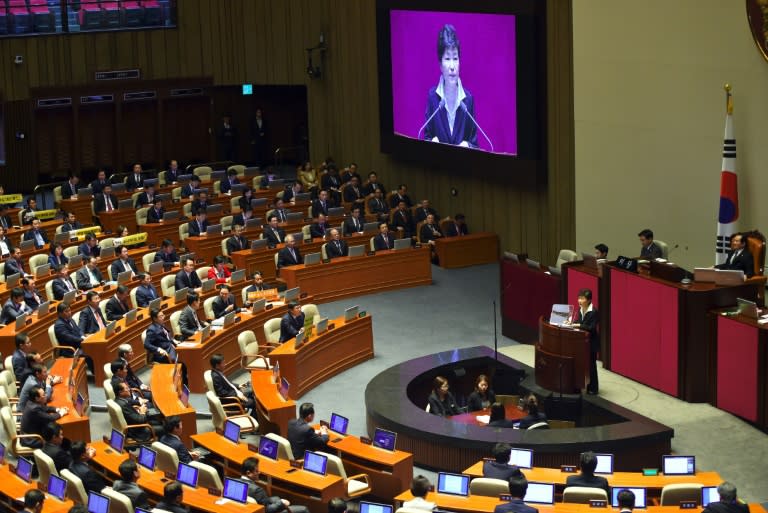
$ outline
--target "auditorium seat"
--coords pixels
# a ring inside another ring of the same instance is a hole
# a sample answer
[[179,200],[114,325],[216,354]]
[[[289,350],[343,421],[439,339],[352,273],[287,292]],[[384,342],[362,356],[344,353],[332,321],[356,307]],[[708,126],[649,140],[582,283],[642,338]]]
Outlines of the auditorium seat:
[[266,341],[269,343],[278,343],[280,338],[280,328],[281,318],[279,317],[277,318],[272,318],[266,321],[263,327],[265,335]]
[[60,476],[55,466],[53,459],[40,449],[35,449],[33,454],[35,465],[38,470],[38,481],[41,483],[48,483],[50,475]]
[[259,353],[260,348],[259,343],[253,331],[249,330],[245,330],[238,334],[238,343],[241,355],[241,368],[246,370],[263,369],[270,369],[269,360]]
[[85,490],[82,480],[68,469],[63,469],[61,472],[61,477],[65,479],[67,483],[67,487],[66,496],[70,499],[77,503],[84,504],[88,504],[88,495]]
[[140,2],[144,10],[144,25],[158,25],[162,24],[163,20],[162,10],[161,6],[157,0],[145,0]]
[[7,6],[10,24],[10,33],[17,34],[27,33],[31,31],[31,17],[25,0],[7,0]]
[[80,1],[79,21],[81,30],[91,30],[100,28],[102,23],[102,11],[97,1],[93,0],[94,1]]
[[562,249],[559,253],[556,262],[555,267],[560,269],[563,263],[575,261],[579,258],[578,254],[574,251],[569,249]]
[[111,378],[103,380],[103,388],[105,396],[105,400],[115,400],[116,398],[111,382]]
[[478,477],[473,479],[470,483],[470,495],[477,495],[493,497],[497,497],[501,494],[506,494],[509,490],[509,486],[507,481],[500,479]]
[[320,451],[316,451],[320,454],[327,457],[327,470],[329,474],[337,475],[343,479],[345,486],[346,498],[353,498],[362,496],[371,492],[371,489],[368,475],[363,473],[347,476],[342,460],[336,455]]
[[144,11],[138,1],[122,1],[121,4],[123,26],[130,27],[139,26],[143,25],[144,15]]
[[150,265],[154,262],[154,260],[156,253],[155,251],[150,251],[142,256],[142,264],[146,272],[149,272]]
[[2,427],[0,434],[0,441],[6,448],[6,450],[10,449],[11,453],[16,457],[23,456],[29,458],[33,456],[34,448],[28,447],[21,444],[21,439],[34,440],[38,440],[41,444],[45,442],[40,435],[32,434],[23,434],[19,433],[11,411],[9,407],[2,407],[0,410],[0,423]]
[[681,501],[693,501],[698,503],[701,499],[701,492],[702,484],[692,483],[678,483],[674,484],[669,484],[663,487],[661,492],[660,503],[661,506],[679,506]]
[[149,207],[143,207],[136,210],[136,222],[138,226],[141,226],[147,224],[147,214],[149,210]]
[[319,321],[321,317],[318,308],[315,304],[305,304],[301,306],[301,310],[305,315],[305,320],[307,319],[311,320],[313,325]]
[[607,500],[608,499],[606,491],[600,488],[575,486],[572,486],[565,488],[562,501],[566,503],[589,504],[590,500]]
[[[152,428],[149,424],[143,424],[129,425],[125,419],[121,408],[114,400],[108,399],[106,403],[109,415],[111,427],[117,430],[124,434],[126,447],[136,447],[142,445],[148,445],[156,440],[156,436]],[[134,428],[145,428],[152,436],[149,440],[137,440],[128,436],[127,431]]]
[[[257,433],[259,425],[255,419],[245,412],[239,402],[234,401],[228,402],[226,408],[219,397],[213,392],[209,390],[205,394],[212,417],[212,422],[215,429],[220,432],[224,432],[225,425],[228,420],[233,422],[239,426],[241,433]],[[235,409],[236,404],[239,408]]]
[[158,441],[151,444],[151,449],[155,451],[157,455],[156,458],[156,469],[162,472],[176,474],[178,467],[178,453],[169,446]]
[[669,253],[669,248],[666,242],[657,239],[653,239],[654,244],[656,244],[661,250],[661,254],[662,252],[661,258],[666,259],[668,259]]
[[[78,245],[75,245],[64,248],[63,254],[69,259],[70,259],[78,254],[79,248],[78,250]],[[0,270],[1,273],[3,271],[1,270]]]
[[169,275],[161,277],[161,293],[164,297],[169,298],[173,298],[175,293],[175,275]]
[[48,5],[47,0],[29,0],[29,10],[32,16],[34,30],[37,32],[51,32],[55,31],[55,18]]
[[107,379],[111,379],[113,375],[111,368],[111,362],[107,362],[109,363],[105,363],[103,367],[105,376]]
[[112,487],[107,486],[100,492],[110,499],[109,509],[109,513],[134,513],[134,509],[129,497],[121,493],[114,491]]
[[206,319],[211,320],[215,319],[215,315],[212,307],[213,301],[219,297],[217,295],[204,299],[203,305],[204,315]]
[[48,263],[48,254],[36,254],[29,257],[28,263],[29,265],[29,269],[33,272],[39,266],[44,265]]
[[227,232],[232,230],[232,226],[234,217],[233,215],[226,215],[228,216],[223,216],[221,217],[219,222],[222,226],[222,232]]
[[55,335],[54,330],[55,326],[53,323],[47,330],[49,338],[50,343],[53,350],[54,357],[58,357],[60,351],[69,351],[74,353],[75,349],[74,347],[60,345]]

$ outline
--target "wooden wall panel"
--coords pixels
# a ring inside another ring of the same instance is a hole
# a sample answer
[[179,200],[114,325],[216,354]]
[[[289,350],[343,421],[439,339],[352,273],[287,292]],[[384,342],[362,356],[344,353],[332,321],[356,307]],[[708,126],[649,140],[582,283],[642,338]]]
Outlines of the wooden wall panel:
[[79,121],[78,125],[79,153],[79,164],[81,169],[95,170],[99,167],[112,162],[117,148],[115,137],[115,104],[103,104],[81,106],[78,112]]

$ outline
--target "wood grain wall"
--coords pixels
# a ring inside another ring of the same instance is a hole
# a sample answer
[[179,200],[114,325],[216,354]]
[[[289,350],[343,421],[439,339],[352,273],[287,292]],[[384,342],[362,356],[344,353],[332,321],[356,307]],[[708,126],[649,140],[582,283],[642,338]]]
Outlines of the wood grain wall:
[[[179,29],[0,39],[0,97],[4,103],[6,127],[31,127],[33,114],[28,103],[33,88],[77,86],[92,83],[94,71],[140,67],[143,80],[157,80],[210,77],[215,86],[244,83],[306,85],[309,115],[310,154],[315,163],[332,154],[338,163],[357,162],[362,170],[376,170],[387,187],[405,181],[415,197],[428,197],[443,216],[463,210],[472,229],[498,231],[504,249],[524,251],[545,262],[553,262],[560,248],[574,246],[573,121],[571,0],[547,0],[548,143],[547,184],[515,185],[504,180],[483,178],[482,169],[467,170],[467,174],[397,161],[379,151],[378,87],[375,12],[375,0],[186,0],[179,2]],[[330,47],[324,60],[324,79],[310,81],[305,73],[307,48],[316,44],[322,30]],[[22,171],[31,176],[36,171],[27,167],[35,158],[5,135],[8,148],[7,190],[14,185],[9,172]],[[35,182],[19,180],[16,188],[23,189]],[[24,64],[14,65],[14,55],[24,55]],[[457,197],[450,196],[451,186],[460,190]]]

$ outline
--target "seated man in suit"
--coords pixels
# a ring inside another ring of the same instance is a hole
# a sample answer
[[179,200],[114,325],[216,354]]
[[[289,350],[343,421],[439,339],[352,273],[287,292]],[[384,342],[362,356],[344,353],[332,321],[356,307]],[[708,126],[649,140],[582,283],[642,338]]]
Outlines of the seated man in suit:
[[136,296],[136,302],[138,307],[147,307],[151,301],[160,297],[157,292],[157,291],[152,283],[152,279],[149,273],[140,273],[138,276],[141,284],[137,287]]
[[[150,419],[147,414],[148,408],[147,404],[136,404],[133,399],[131,390],[128,384],[123,381],[117,381],[112,383],[114,393],[116,397],[115,402],[119,405],[128,425],[147,424],[151,424]],[[139,441],[147,441],[151,440],[153,435],[152,430],[158,433],[162,431],[162,427],[158,425],[151,430],[145,427],[135,428],[131,428],[127,430],[126,435]]]
[[104,281],[103,276],[98,266],[98,257],[92,256],[86,260],[85,265],[76,272],[76,277],[77,287],[81,290],[85,291],[101,285]]
[[176,275],[175,280],[175,289],[178,291],[184,288],[188,288],[190,291],[201,292],[202,283],[195,270],[194,259],[187,257],[183,263],[182,261],[183,267]]
[[127,459],[120,464],[118,470],[121,478],[115,480],[112,487],[113,490],[126,496],[130,499],[133,508],[141,508],[147,510],[151,509],[146,492],[136,483],[139,473],[137,463],[131,459]]
[[538,513],[537,509],[525,504],[523,500],[526,494],[528,486],[527,480],[523,473],[518,470],[518,473],[508,479],[508,487],[511,498],[509,502],[496,506],[493,513]]
[[250,204],[246,204],[245,208],[241,208],[241,212],[237,214],[233,218],[233,225],[240,225],[244,227],[247,225],[248,220],[254,219],[253,209]]
[[70,278],[69,273],[68,265],[64,264],[56,268],[58,274],[57,278],[53,280],[52,285],[53,294],[55,300],[61,301],[66,293],[72,291],[76,291],[77,288]]
[[62,427],[55,422],[49,422],[43,430],[43,438],[46,442],[41,450],[53,460],[55,468],[59,472],[64,469],[68,469],[72,462],[72,458],[69,452],[71,441],[64,438]]
[[84,258],[88,258],[92,256],[99,257],[100,255],[100,248],[98,245],[98,240],[95,235],[91,233],[87,233],[85,237],[85,241],[78,246],[78,254],[83,256]]
[[106,485],[102,475],[91,468],[88,463],[95,455],[96,451],[93,447],[87,446],[84,441],[74,441],[72,445],[70,452],[74,462],[70,466],[69,470],[74,474],[80,478],[85,489],[86,493],[91,492],[100,492]]
[[176,343],[173,338],[171,332],[164,324],[166,316],[160,309],[154,308],[150,310],[150,317],[152,321],[146,332],[144,346],[146,350],[151,356],[152,360],[159,363],[170,363],[176,361]]
[[0,323],[5,324],[12,324],[17,318],[23,314],[29,314],[33,311],[25,302],[23,289],[16,287],[11,290],[10,297],[3,306],[0,315]]
[[129,344],[121,344],[118,348],[117,360],[123,363],[125,367],[125,372],[124,379],[132,389],[140,390],[143,397],[148,400],[152,399],[151,389],[148,385],[144,384],[142,380],[135,374],[130,365],[130,361],[134,355],[132,346]]
[[47,368],[43,363],[36,363],[31,365],[32,374],[28,376],[24,382],[18,397],[18,401],[16,410],[22,413],[31,397],[31,391],[35,386],[45,391],[45,404],[50,402],[54,385],[61,383],[62,379],[60,376],[49,375]]
[[187,306],[183,309],[179,318],[179,327],[183,339],[190,339],[196,332],[200,331],[208,325],[205,321],[201,321],[196,313],[200,307],[200,296],[194,292],[187,295]]
[[[253,281],[251,285],[246,289],[246,297],[253,292],[258,292],[277,288],[265,282],[264,281],[261,272],[257,270],[253,273],[252,277]],[[251,306],[252,302],[250,298],[246,303],[247,306]]]
[[754,262],[753,257],[747,246],[747,237],[741,233],[737,233],[732,235],[730,240],[731,250],[728,254],[725,262],[715,266],[717,269],[730,270],[741,270],[748,279],[754,275]]
[[228,254],[232,255],[231,254],[237,251],[245,250],[250,248],[249,242],[243,234],[243,226],[239,224],[234,224],[232,231],[232,236],[227,239],[226,246]]
[[154,185],[150,184],[145,189],[145,190],[138,195],[134,207],[137,209],[144,207],[150,206],[154,205],[155,193]]
[[263,238],[267,239],[269,247],[275,247],[279,244],[285,242],[286,235],[284,230],[278,227],[278,219],[276,215],[272,214],[268,220],[268,226],[265,226],[262,234]]
[[24,294],[24,301],[32,310],[36,310],[44,300],[44,299],[37,290],[34,278],[22,278],[20,282],[23,288]]
[[197,197],[192,201],[191,210],[193,214],[202,211],[206,211],[207,207],[211,205],[207,192],[205,190],[201,190],[197,193]]
[[118,285],[115,295],[108,300],[105,307],[107,319],[109,321],[114,321],[123,318],[132,308],[129,303],[130,299],[130,290],[124,285]]
[[389,209],[385,201],[381,190],[377,189],[374,193],[374,197],[368,201],[368,208],[369,212],[375,215],[377,220],[381,222],[386,222],[389,217]]
[[278,223],[283,223],[287,222],[287,216],[289,212],[288,210],[284,208],[284,203],[282,199],[278,198],[275,202],[275,207],[273,210],[273,215],[277,216]]
[[143,187],[144,183],[143,170],[141,164],[137,163],[133,165],[132,173],[127,176],[126,183],[126,189],[129,191],[134,191]]
[[280,327],[280,335],[279,342],[282,343],[294,338],[300,333],[304,333],[304,327],[305,315],[301,309],[301,305],[297,302],[293,301],[288,306],[288,312],[282,316]]
[[[34,434],[42,436],[43,432],[48,424],[57,420],[69,411],[66,407],[56,408],[47,406],[45,390],[36,386],[29,391],[29,398],[22,414],[20,426],[22,434]],[[21,444],[25,446],[41,449],[44,444],[37,439],[29,437],[21,440]]]
[[374,238],[374,248],[376,251],[394,249],[394,237],[389,232],[388,224],[386,222],[382,222],[379,226],[379,233]]
[[328,229],[328,226],[326,222],[326,215],[321,212],[317,216],[317,220],[310,225],[310,234],[313,239],[318,238],[322,238],[326,237],[326,233]]
[[236,298],[234,294],[232,294],[229,286],[225,284],[220,286],[219,295],[212,303],[212,309],[214,314],[214,318],[217,319],[224,317],[228,313],[237,311]]
[[254,500],[265,508],[265,513],[278,513],[287,509],[290,513],[309,513],[309,510],[303,506],[293,506],[289,501],[278,496],[268,496],[264,489],[258,484],[259,480],[259,476],[258,459],[254,457],[247,457],[242,464],[242,475],[240,479],[247,483],[248,487],[248,496]]
[[57,306],[57,311],[58,317],[54,325],[54,333],[59,345],[68,346],[76,349],[80,348],[81,343],[85,336],[79,328],[74,322],[72,318],[72,312],[69,304],[61,302]]
[[18,273],[23,277],[25,276],[29,276],[25,270],[22,258],[22,252],[20,247],[16,247],[12,249],[11,257],[5,261],[4,274],[6,278]]
[[352,176],[348,185],[344,189],[343,194],[345,202],[353,204],[351,208],[363,208],[365,199],[363,192],[360,186],[359,180],[356,176]]
[[595,476],[594,472],[597,466],[598,462],[596,455],[591,451],[587,451],[580,454],[580,474],[575,474],[567,477],[566,482],[566,488],[570,486],[591,487],[604,489],[610,496],[610,491],[607,479],[601,476]]
[[165,427],[165,434],[161,437],[159,441],[173,449],[178,454],[179,462],[188,464],[194,460],[199,460],[201,457],[199,452],[194,450],[189,450],[184,444],[180,437],[183,429],[182,419],[178,416],[174,415],[166,418]]
[[106,184],[103,189],[102,194],[94,197],[94,210],[96,214],[103,212],[109,212],[117,210],[119,203],[117,197],[112,192],[112,188],[110,184]]
[[69,179],[66,183],[61,186],[61,193],[62,199],[69,199],[73,196],[77,196],[77,191],[79,188],[79,177],[78,177],[70,173]]
[[193,175],[189,183],[183,186],[181,192],[181,198],[188,198],[194,201],[195,191],[199,189],[201,180],[197,175]]
[[638,233],[638,236],[641,243],[641,250],[640,257],[643,259],[654,260],[658,258],[662,258],[663,253],[661,248],[653,242],[654,235],[652,230],[648,229],[645,229]]
[[400,201],[404,202],[406,207],[410,209],[413,205],[411,200],[407,193],[407,186],[404,184],[400,184],[398,188],[396,193],[392,196],[390,206],[392,208],[398,208]]
[[33,353],[31,340],[25,332],[20,332],[15,335],[15,349],[12,355],[12,367],[17,380],[23,383],[26,378],[30,373],[30,367],[27,358],[28,354]]
[[194,218],[188,222],[188,232],[190,237],[203,236],[207,235],[207,229],[209,225],[207,219],[207,215],[204,209],[198,211],[193,210]]
[[256,417],[255,404],[255,398],[249,381],[239,386],[231,382],[226,376],[224,372],[225,357],[221,354],[217,353],[210,357],[211,375],[215,394],[222,400],[236,401],[240,403],[244,410],[250,410],[250,414],[255,418]]
[[111,268],[112,279],[117,281],[118,275],[122,272],[131,271],[131,276],[135,277],[138,272],[137,268],[133,259],[129,257],[129,251],[127,247],[122,244],[115,249],[115,253],[120,257],[112,263]]
[[167,511],[171,513],[189,513],[190,509],[183,504],[183,494],[184,492],[182,484],[176,481],[172,481],[164,484],[163,496],[162,500],[158,502],[156,510]]
[[79,329],[86,335],[96,333],[107,326],[107,321],[104,317],[99,305],[100,299],[98,292],[92,290],[86,293],[87,306],[80,313],[78,325]]
[[180,174],[178,167],[178,163],[177,160],[171,160],[168,168],[165,173],[165,184],[174,184],[178,182],[178,178]]
[[454,221],[447,226],[445,237],[453,237],[467,235],[468,233],[468,227],[467,227],[464,214],[458,213],[454,216]]
[[305,450],[318,451],[316,450],[327,451],[328,431],[325,426],[321,426],[317,430],[312,427],[315,415],[314,404],[307,402],[300,404],[299,411],[299,418],[290,420],[288,424],[287,437],[291,445],[292,452],[296,458],[300,458],[304,454]]
[[511,477],[519,473],[520,471],[517,466],[508,464],[511,453],[511,447],[508,443],[500,442],[495,444],[492,450],[492,455],[495,461],[483,461],[483,477],[488,478],[500,479],[506,481]]
[[343,226],[343,231],[346,236],[350,236],[357,233],[362,233],[364,228],[365,221],[361,215],[361,209],[356,206],[352,208],[351,216],[345,219]]
[[434,216],[434,219],[439,219],[439,215],[438,215],[436,210],[430,207],[429,200],[423,199],[420,205],[416,210],[415,215],[415,222],[418,223],[422,221],[426,220],[428,215],[431,214]]
[[415,224],[411,212],[406,208],[406,204],[403,200],[398,203],[397,209],[392,216],[392,228],[394,229],[403,228],[403,236],[406,238],[412,238],[415,234]]
[[24,233],[23,240],[26,241],[34,241],[35,248],[39,249],[45,246],[44,245],[50,243],[46,232],[41,227],[41,221],[36,218],[32,220],[32,229]]
[[439,228],[435,222],[434,214],[428,214],[428,215],[420,229],[420,239],[422,243],[434,245],[434,241],[438,238],[442,238],[442,234],[439,229]]
[[380,191],[383,197],[386,192],[386,188],[383,184],[378,181],[378,177],[375,171],[369,172],[368,180],[367,184],[364,186],[363,191],[364,195],[371,199],[375,197],[376,191]]
[[288,202],[293,205],[295,205],[297,195],[302,193],[302,185],[300,181],[296,181],[289,187],[284,190],[283,197],[283,203]]
[[227,258],[221,255],[217,255],[214,259],[213,264],[208,271],[208,279],[214,279],[218,285],[219,284],[227,283],[231,276],[231,270],[226,266]]
[[237,172],[234,168],[227,171],[227,177],[220,181],[220,189],[221,193],[227,194],[231,192],[232,186],[240,183],[237,176]]
[[330,230],[330,240],[325,245],[327,257],[330,259],[348,255],[348,247],[347,242],[341,239],[338,229],[334,228]]
[[328,209],[334,206],[329,199],[327,190],[322,190],[318,193],[318,197],[312,204],[312,216],[317,217],[321,213],[327,216],[328,214]]
[[176,252],[172,241],[166,238],[161,244],[161,248],[155,253],[154,262],[163,262],[163,267],[166,271],[175,265],[179,265],[180,258]]
[[66,215],[66,221],[62,224],[61,231],[63,233],[72,231],[77,230],[83,228],[83,226],[78,220],[77,222],[76,216],[74,212],[68,212]]
[[295,247],[295,243],[293,235],[287,235],[285,238],[285,247],[278,252],[278,256],[277,269],[287,266],[295,265],[303,263],[303,258],[299,250]]
[[158,223],[162,222],[165,211],[163,207],[162,199],[157,196],[155,196],[152,201],[152,205],[147,212],[147,223]]
[[97,177],[90,185],[94,195],[102,193],[104,188],[108,183],[105,170],[100,168],[97,174]]
[[32,220],[36,218],[36,212],[38,211],[36,201],[36,199],[32,197],[28,197],[26,201],[26,208],[22,210],[21,214],[22,224],[25,225],[32,225]]
[[12,242],[6,235],[6,230],[4,227],[0,227],[0,258],[5,258],[10,256],[12,252],[13,246]]

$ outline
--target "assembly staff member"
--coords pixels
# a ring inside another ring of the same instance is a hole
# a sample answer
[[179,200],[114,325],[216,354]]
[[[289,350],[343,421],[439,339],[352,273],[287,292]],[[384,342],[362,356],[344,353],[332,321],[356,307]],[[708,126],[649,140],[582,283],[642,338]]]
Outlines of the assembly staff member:
[[447,24],[441,28],[438,35],[437,54],[440,64],[441,76],[436,87],[430,89],[427,99],[423,139],[431,141],[456,145],[464,147],[477,147],[477,135],[476,126],[468,114],[474,115],[474,100],[471,94],[462,85],[459,75],[460,53],[460,43],[453,25]]
[[578,293],[578,309],[576,315],[571,323],[572,326],[589,332],[590,352],[590,381],[587,387],[587,393],[591,395],[598,395],[598,378],[596,361],[598,353],[600,349],[600,341],[598,331],[599,314],[592,304],[592,293],[590,289],[581,289]]

